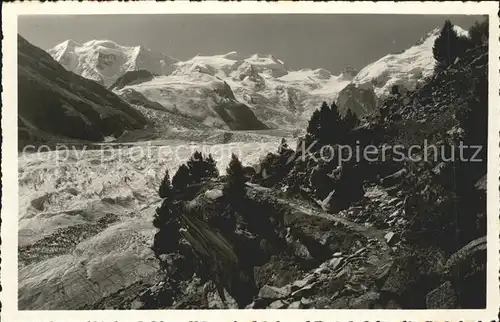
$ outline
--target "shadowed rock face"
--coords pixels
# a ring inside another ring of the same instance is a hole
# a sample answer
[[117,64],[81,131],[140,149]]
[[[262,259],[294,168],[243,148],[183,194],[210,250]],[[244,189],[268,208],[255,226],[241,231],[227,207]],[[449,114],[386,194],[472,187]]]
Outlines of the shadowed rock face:
[[109,88],[110,90],[119,89],[120,89],[128,85],[131,85],[143,82],[152,80],[153,79],[155,75],[152,73],[146,70],[139,70],[135,71],[129,71],[127,72],[116,80]]
[[126,130],[142,129],[148,122],[142,115],[113,93],[95,82],[84,78],[66,70],[47,53],[41,49],[34,46],[18,35],[18,110],[20,139],[20,146],[32,143],[32,134],[42,133],[76,139],[92,141],[100,141],[106,136],[119,136]]
[[355,113],[359,117],[361,117],[370,114],[376,110],[376,97],[372,87],[368,86],[358,86],[351,83],[339,92],[337,103],[340,109],[341,114],[345,115],[348,109]]
[[245,104],[233,102],[222,102],[217,106],[216,105],[215,110],[231,130],[261,130],[268,129],[268,127],[260,121],[250,109]]

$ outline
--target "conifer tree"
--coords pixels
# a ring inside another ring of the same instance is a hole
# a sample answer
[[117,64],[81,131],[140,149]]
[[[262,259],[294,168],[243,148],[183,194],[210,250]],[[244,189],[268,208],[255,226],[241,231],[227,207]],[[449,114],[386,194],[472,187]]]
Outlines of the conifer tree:
[[396,84],[392,86],[391,89],[391,95],[398,96],[400,95],[399,86]]
[[203,179],[214,177],[217,177],[219,174],[216,166],[216,162],[210,154],[206,159],[200,151],[195,151],[187,163],[187,166],[193,182],[199,182]]
[[347,130],[345,125],[339,112],[337,105],[333,102],[329,108],[328,119],[325,120],[323,126],[323,135],[328,143],[341,143],[346,138]]
[[161,198],[169,198],[171,197],[172,187],[168,170],[168,168],[165,172],[164,178],[162,180],[159,189],[158,193]]
[[315,110],[312,115],[308,123],[307,132],[307,133],[310,137],[314,139],[318,139],[319,135],[320,121],[320,115],[319,110]]
[[206,160],[206,175],[209,177],[217,177],[219,176],[219,172],[216,165],[216,162],[211,154],[210,153],[208,157]]
[[457,57],[463,56],[467,46],[467,41],[463,38],[459,37],[457,33],[454,29],[453,24],[447,19],[441,31],[441,33],[436,39],[433,48],[433,55],[437,62],[437,68],[445,69],[449,66],[454,63]]
[[174,189],[180,189],[192,183],[190,172],[188,167],[184,164],[182,164],[178,169],[172,179],[172,184]]
[[470,41],[474,46],[478,46],[483,44],[488,43],[489,35],[489,26],[488,17],[486,17],[486,19],[480,22],[476,21],[473,26],[470,27],[469,31],[469,35]]
[[347,129],[347,130],[351,130],[358,125],[359,121],[356,115],[349,109],[348,109],[345,116],[344,115],[343,121]]
[[336,107],[336,106],[333,102],[331,107],[325,102],[323,102],[319,110],[319,129],[318,138],[320,142],[326,144],[331,143],[335,136],[335,130],[336,132],[335,126],[338,122],[336,119],[340,120],[340,116]]
[[318,140],[322,144],[330,144],[343,139],[343,137],[346,133],[346,127],[340,115],[337,105],[333,102],[330,107],[326,102],[323,102],[320,108],[313,113],[308,125],[307,134],[313,139]]
[[243,195],[246,178],[245,177],[245,173],[242,164],[236,155],[232,153],[231,160],[228,166],[226,171],[227,175],[227,183],[224,189],[224,194],[233,196],[236,195]]

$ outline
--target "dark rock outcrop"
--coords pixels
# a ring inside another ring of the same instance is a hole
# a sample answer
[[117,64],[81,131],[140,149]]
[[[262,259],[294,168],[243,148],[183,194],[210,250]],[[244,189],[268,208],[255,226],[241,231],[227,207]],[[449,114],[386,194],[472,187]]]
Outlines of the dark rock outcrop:
[[139,70],[135,71],[129,71],[124,74],[117,79],[109,88],[111,90],[118,90],[126,86],[140,83],[152,80],[156,75],[146,70]]
[[337,105],[341,114],[345,115],[346,111],[350,110],[360,117],[373,113],[376,109],[377,99],[372,86],[361,86],[351,83],[339,92],[337,101]]

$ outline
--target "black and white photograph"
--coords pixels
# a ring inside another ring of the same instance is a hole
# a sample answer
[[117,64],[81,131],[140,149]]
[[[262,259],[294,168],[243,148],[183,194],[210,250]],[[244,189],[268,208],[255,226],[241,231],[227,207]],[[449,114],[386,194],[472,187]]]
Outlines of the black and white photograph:
[[[499,117],[491,100],[490,72],[491,54],[498,68],[498,45],[498,17],[486,10],[481,14],[435,12],[398,14],[322,13],[195,13],[80,14],[76,8],[73,14],[21,14],[17,15],[16,53],[17,106],[4,105],[2,113],[16,113],[17,164],[1,172],[17,171],[16,198],[8,200],[17,208],[17,229],[9,226],[10,234],[17,233],[17,273],[17,306],[18,311],[187,310],[297,310],[324,309],[347,310],[484,310],[498,302],[498,272],[491,272],[489,236],[498,237],[498,206],[498,173],[491,173],[491,163],[498,164],[498,131],[492,133],[491,117]],[[492,282],[496,294],[487,291]],[[2,266],[2,287],[6,277]]]

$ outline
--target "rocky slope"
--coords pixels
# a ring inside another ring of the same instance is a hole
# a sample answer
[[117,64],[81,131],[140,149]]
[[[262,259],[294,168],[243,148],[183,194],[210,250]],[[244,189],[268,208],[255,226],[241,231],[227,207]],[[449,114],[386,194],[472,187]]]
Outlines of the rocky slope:
[[18,110],[20,146],[38,141],[49,141],[56,136],[91,141],[101,141],[107,136],[120,136],[124,131],[142,128],[149,123],[144,116],[116,95],[100,85],[94,82],[66,70],[46,52],[32,45],[19,35],[18,38]]

